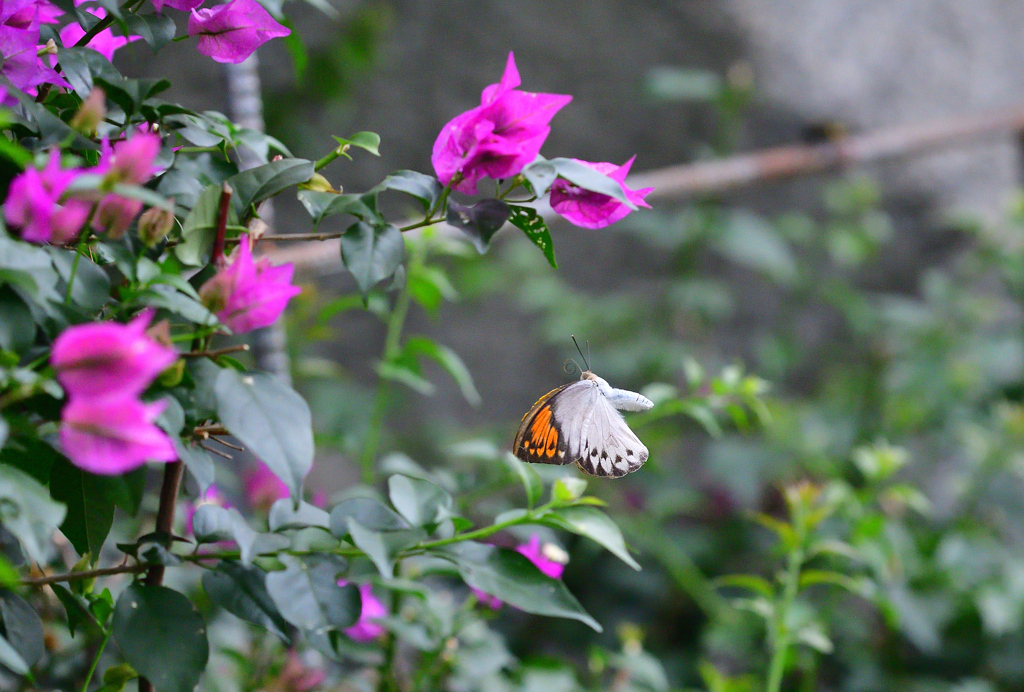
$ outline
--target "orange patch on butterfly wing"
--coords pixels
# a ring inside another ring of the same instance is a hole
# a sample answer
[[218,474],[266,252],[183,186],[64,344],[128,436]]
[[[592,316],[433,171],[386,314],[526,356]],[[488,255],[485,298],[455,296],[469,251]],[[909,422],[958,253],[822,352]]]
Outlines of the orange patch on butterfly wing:
[[[537,400],[523,418],[513,444],[513,452],[522,460],[534,463],[552,463],[552,460],[543,458],[547,444],[548,429],[551,425],[551,409],[546,404],[572,383],[567,383],[548,392]],[[542,425],[536,424],[542,412],[546,410],[546,416]],[[534,426],[537,426],[537,432],[534,432]],[[565,463],[560,460],[553,463]]]

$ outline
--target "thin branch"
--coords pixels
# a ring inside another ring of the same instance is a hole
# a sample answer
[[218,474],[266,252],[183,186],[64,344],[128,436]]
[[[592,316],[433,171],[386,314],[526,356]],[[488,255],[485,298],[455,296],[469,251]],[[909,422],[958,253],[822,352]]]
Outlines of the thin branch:
[[206,436],[213,435],[226,435],[231,434],[220,424],[210,424],[195,427],[193,432],[197,435],[202,435]]
[[249,344],[242,344],[238,345],[230,346],[218,349],[201,351],[192,351],[181,353],[180,356],[186,358],[198,358],[205,357],[214,358],[220,355],[237,352],[246,351],[250,350]]
[[243,447],[228,442],[219,437],[215,437],[211,436],[209,439],[231,449],[238,451],[244,451]]
[[71,572],[36,578],[28,578],[21,580],[21,584],[27,586],[42,586],[55,583],[78,581],[106,576],[129,573],[139,573],[147,570],[151,566],[143,564],[126,565],[111,567],[79,572]]
[[222,192],[220,197],[216,232],[211,254],[211,263],[217,265],[223,259],[227,221],[230,208],[230,204],[233,191],[231,187],[225,182],[222,187]]
[[221,451],[203,444],[199,442],[198,446],[207,451],[211,453],[221,457],[229,460],[233,460],[232,456]]

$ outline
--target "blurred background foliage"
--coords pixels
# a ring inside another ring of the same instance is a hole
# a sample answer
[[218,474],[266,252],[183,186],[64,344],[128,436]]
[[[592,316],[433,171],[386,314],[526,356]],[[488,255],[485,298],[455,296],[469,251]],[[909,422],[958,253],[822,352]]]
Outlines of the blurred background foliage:
[[[1024,689],[1024,320],[1024,202],[998,225],[962,219],[955,227],[909,228],[907,207],[866,171],[813,178],[775,205],[745,204],[743,195],[655,205],[602,232],[553,228],[561,269],[554,272],[527,239],[507,230],[484,259],[442,230],[414,240],[417,263],[399,292],[412,305],[407,315],[382,291],[363,303],[343,277],[315,277],[289,317],[289,340],[298,385],[315,412],[320,460],[313,477],[339,493],[358,481],[368,437],[391,470],[421,468],[463,500],[462,512],[475,519],[498,515],[522,492],[500,461],[522,413],[537,396],[567,379],[558,369],[571,354],[570,333],[589,342],[593,369],[617,386],[645,392],[658,406],[630,422],[652,452],[643,470],[619,481],[591,481],[589,490],[607,502],[644,568],[639,574],[586,540],[549,533],[571,556],[563,579],[606,630],[599,636],[577,623],[536,617],[509,609],[484,616],[496,633],[470,628],[422,689],[625,690],[701,689],[722,692],[763,689],[779,667],[783,689],[983,692]],[[329,41],[288,44],[295,79],[266,93],[267,129],[300,155],[317,155],[306,123],[344,133],[356,110],[355,85],[379,68],[379,49],[396,22],[394,6],[375,2],[345,8]],[[717,71],[678,66],[650,68],[636,98],[685,105],[701,124],[693,157],[727,156],[739,146],[759,93],[750,65],[738,62]],[[456,360],[388,349],[386,334],[398,319],[408,335],[424,334],[463,353],[484,402],[479,414],[460,402],[477,391]],[[235,663],[251,673],[245,689],[302,688],[281,676],[282,649],[258,677],[251,669],[261,660],[252,649]],[[415,606],[429,610],[441,642],[455,625],[454,605],[443,594]],[[520,376],[493,348],[496,341],[546,363]],[[809,142],[843,135],[842,124],[808,123],[802,133]],[[403,374],[381,378],[366,364],[397,363]],[[510,662],[504,647],[521,662],[501,681],[488,673]]]

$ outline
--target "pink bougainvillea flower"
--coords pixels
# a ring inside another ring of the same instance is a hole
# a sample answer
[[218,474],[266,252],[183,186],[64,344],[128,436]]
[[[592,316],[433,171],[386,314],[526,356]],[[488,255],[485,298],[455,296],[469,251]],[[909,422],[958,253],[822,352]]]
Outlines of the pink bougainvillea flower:
[[[6,24],[0,26],[0,73],[9,80],[14,87],[28,94],[35,95],[39,85],[46,83],[66,87],[70,85],[38,56],[39,31],[37,20],[34,29],[19,28]],[[0,104],[11,105],[18,102],[5,87],[0,87]],[[22,21],[19,15],[13,15],[8,21]]]
[[[126,37],[122,36],[116,36],[111,29],[106,28],[89,41],[85,46],[100,53],[108,60],[112,60],[114,52],[130,42],[140,40],[139,36]],[[59,31],[61,42],[65,48],[73,47],[86,33],[77,21],[73,21]],[[87,8],[86,11],[101,19],[106,18],[106,11],[100,8]],[[81,3],[76,1],[76,5]]]
[[457,116],[443,127],[433,146],[432,163],[441,182],[461,192],[475,195],[478,180],[485,177],[500,179],[512,177],[535,160],[550,131],[549,123],[553,116],[573,99],[568,95],[524,92],[515,89],[522,83],[511,52],[500,82],[489,86],[482,91],[481,105]]
[[138,467],[149,461],[169,462],[177,458],[172,442],[154,422],[165,407],[165,401],[146,405],[131,395],[93,398],[72,396],[61,413],[60,439],[63,452],[73,464],[89,472],[107,475],[121,474]]
[[231,0],[224,4],[209,8],[192,10],[188,23],[189,36],[199,36],[197,50],[218,62],[227,63],[240,63],[250,56],[258,47],[272,38],[288,36],[291,31],[279,23],[255,0]]
[[47,19],[50,15],[49,7],[53,7],[50,3],[37,0],[3,0],[0,4],[0,25],[23,30],[38,31],[41,19],[41,12],[44,6],[49,6],[46,13]]
[[[559,547],[550,543],[542,545],[538,536],[534,533],[528,542],[517,546],[515,550],[526,557],[544,574],[553,579],[560,579],[568,559],[568,555]],[[471,592],[475,595],[479,602],[493,610],[499,609],[503,603],[500,599],[475,588],[471,588]]]
[[534,533],[528,542],[517,547],[516,551],[525,556],[544,574],[553,579],[561,579],[568,557],[562,550],[553,544],[546,544],[542,546],[538,536]]
[[72,398],[119,396],[137,396],[164,370],[179,358],[176,351],[155,341],[145,333],[154,313],[148,309],[127,324],[111,322],[95,322],[70,327],[61,334],[54,343],[50,360],[57,373],[57,377]]
[[44,170],[29,167],[12,180],[3,208],[7,222],[20,230],[20,235],[24,240],[39,244],[47,243],[64,244],[75,238],[89,215],[90,204],[82,200],[72,199],[61,201],[62,196],[69,185],[79,175],[79,171],[61,169],[60,153],[54,150]]
[[151,0],[158,13],[162,11],[163,7],[167,6],[180,11],[188,12],[201,6],[205,0]]
[[258,461],[256,467],[246,475],[244,487],[246,499],[250,506],[267,509],[278,499],[289,497],[290,492],[287,486],[262,462]]
[[[625,204],[610,196],[583,189],[559,177],[552,185],[550,193],[550,203],[554,211],[564,217],[573,224],[584,228],[597,229],[605,227],[627,216],[632,210]],[[605,162],[596,163],[578,160],[577,161],[623,184],[635,157],[620,166]],[[654,189],[648,188],[632,190],[623,185],[627,198],[639,207],[651,208],[643,199]]]
[[56,24],[65,13],[55,4],[46,0],[31,0],[37,5],[38,13],[38,19],[40,23],[51,24]]
[[310,692],[321,686],[326,678],[326,673],[323,669],[308,666],[294,650],[290,650],[288,654],[288,660],[277,681],[268,688],[280,690],[284,692]]
[[295,269],[291,263],[274,267],[266,257],[254,262],[251,252],[251,239],[244,235],[230,262],[199,289],[204,305],[217,315],[220,320],[236,334],[248,332],[274,323],[292,297],[301,292],[301,288],[290,283]]
[[[371,620],[386,617],[388,614],[387,609],[379,599],[374,595],[370,584],[362,584],[358,586],[362,607],[358,622],[354,625],[343,630],[346,635],[355,641],[368,642],[378,638],[385,632],[383,626]],[[344,580],[338,580],[338,586],[344,586],[350,583]]]
[[136,216],[141,212],[143,205],[141,201],[115,194],[108,194],[101,200],[94,215],[91,226],[98,232],[104,233],[108,238],[117,239],[122,237]]
[[140,129],[129,138],[119,142],[111,147],[107,141],[103,141],[103,147],[99,164],[93,172],[104,175],[108,182],[141,185],[150,179],[155,172],[153,163],[161,148],[161,138],[157,135]]

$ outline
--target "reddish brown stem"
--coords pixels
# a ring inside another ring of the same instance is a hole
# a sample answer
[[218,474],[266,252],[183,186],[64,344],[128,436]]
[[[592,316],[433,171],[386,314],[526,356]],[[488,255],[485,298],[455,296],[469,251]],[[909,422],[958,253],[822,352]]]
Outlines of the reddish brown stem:
[[216,265],[223,260],[227,222],[231,199],[233,192],[232,188],[226,183],[223,183],[222,192],[220,199],[216,232],[212,249],[211,258],[211,262]]

